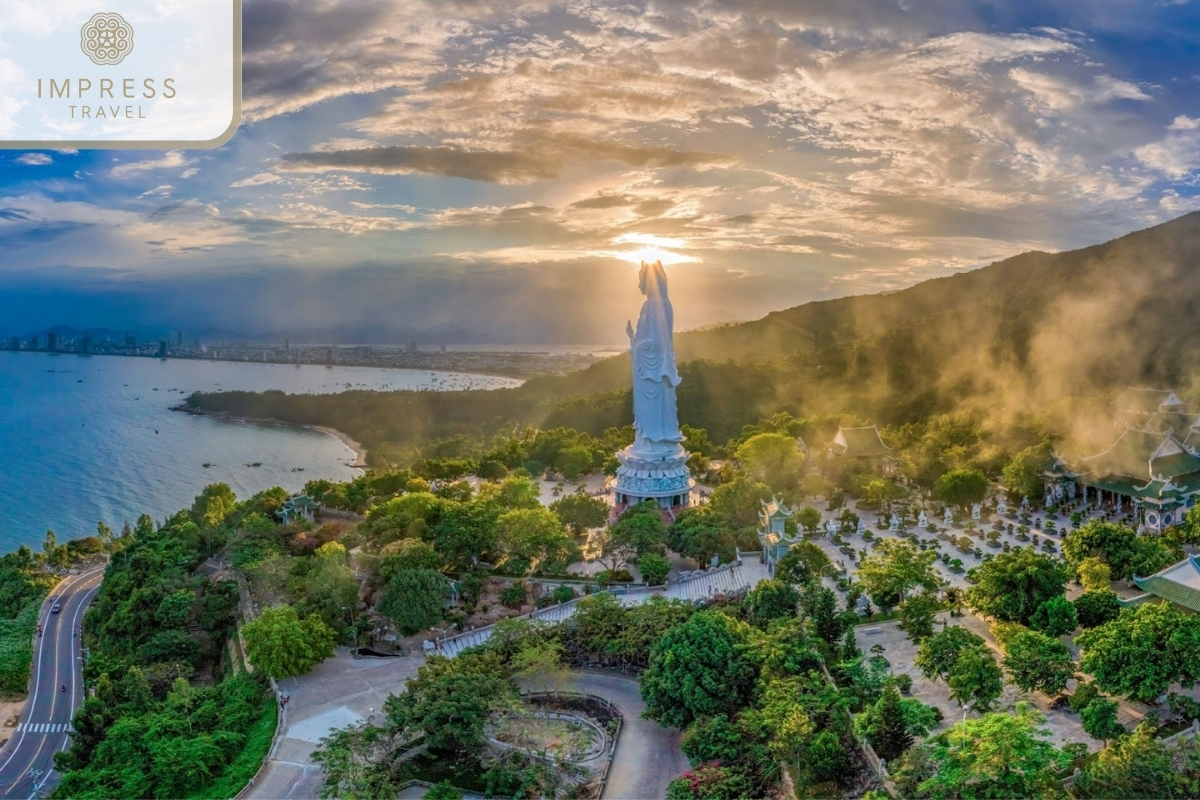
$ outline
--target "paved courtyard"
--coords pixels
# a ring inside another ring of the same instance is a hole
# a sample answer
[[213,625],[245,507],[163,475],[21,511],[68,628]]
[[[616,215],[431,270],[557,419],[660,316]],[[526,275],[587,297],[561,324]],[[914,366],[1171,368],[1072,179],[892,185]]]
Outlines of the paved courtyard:
[[307,675],[281,681],[280,690],[289,697],[282,728],[266,765],[255,784],[244,797],[259,800],[310,799],[317,797],[324,776],[310,759],[321,738],[334,729],[364,722],[374,713],[377,724],[382,718],[382,705],[388,695],[400,692],[408,679],[415,676],[418,668],[425,660],[423,653],[394,658],[352,658],[346,648],[338,648],[334,657],[323,662]]

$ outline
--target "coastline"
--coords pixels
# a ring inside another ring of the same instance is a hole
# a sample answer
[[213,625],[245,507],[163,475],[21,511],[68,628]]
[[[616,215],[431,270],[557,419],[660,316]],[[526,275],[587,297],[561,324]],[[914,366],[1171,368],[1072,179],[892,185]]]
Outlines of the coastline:
[[312,424],[303,424],[287,422],[272,418],[260,418],[236,415],[225,411],[211,411],[188,406],[186,402],[172,407],[171,410],[178,411],[191,415],[220,418],[228,421],[278,425],[301,429],[313,430],[337,439],[355,454],[354,462],[348,465],[355,469],[366,470],[370,468],[367,462],[367,450],[363,445],[345,433],[333,428]]
[[369,469],[367,462],[367,451],[364,446],[343,432],[333,428],[317,425],[303,425],[297,427],[306,427],[336,438],[355,453],[355,463],[349,465],[354,468],[365,470]]
[[[532,378],[557,373],[516,369],[511,372],[479,369],[469,366],[422,366],[368,363],[347,363],[327,364],[315,361],[252,361],[237,358],[197,357],[181,355],[170,355],[166,356],[100,352],[80,353],[66,351],[16,350],[2,348],[0,352],[27,353],[60,356],[72,356],[84,358],[103,357],[155,360],[165,361],[170,360],[282,366],[320,366],[420,372],[458,373],[499,379],[520,381],[519,387]],[[494,391],[497,389],[472,389],[468,391]],[[423,391],[402,389],[393,391]],[[496,387],[501,388],[518,388],[514,387]]]

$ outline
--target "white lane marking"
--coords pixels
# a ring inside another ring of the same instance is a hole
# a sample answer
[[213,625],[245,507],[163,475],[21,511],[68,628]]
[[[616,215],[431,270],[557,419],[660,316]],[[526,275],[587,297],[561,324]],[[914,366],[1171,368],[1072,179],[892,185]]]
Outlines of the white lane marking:
[[[47,609],[56,596],[60,597],[65,591],[81,581],[95,577],[97,570],[102,577],[107,565],[93,570],[79,573],[63,585],[56,586],[43,603],[42,610],[39,614],[39,624],[43,624]],[[34,690],[29,699],[29,706],[31,710],[36,700],[40,681],[41,666],[46,639],[53,637],[42,636],[39,640],[36,664],[33,665],[35,672]],[[21,749],[25,736],[28,731],[28,726],[20,735],[13,744],[12,752],[0,767],[1,775],[12,760]],[[26,769],[9,788],[14,788],[25,777]],[[97,592],[102,582],[95,588]]]

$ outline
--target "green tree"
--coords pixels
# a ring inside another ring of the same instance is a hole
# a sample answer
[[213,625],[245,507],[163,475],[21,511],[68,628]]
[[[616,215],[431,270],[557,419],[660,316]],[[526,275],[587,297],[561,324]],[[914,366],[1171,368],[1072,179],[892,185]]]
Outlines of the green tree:
[[616,544],[629,550],[639,556],[647,552],[659,552],[665,544],[667,532],[660,507],[654,501],[645,501],[626,510],[610,528],[611,536]]
[[337,542],[329,542],[317,549],[307,575],[304,579],[303,599],[298,603],[300,614],[317,614],[329,627],[344,634],[348,632],[350,617],[348,611],[358,603],[359,586],[357,578],[349,566],[345,548]]
[[1124,611],[1114,620],[1084,631],[1075,641],[1083,650],[1080,665],[1083,671],[1092,675],[1097,685],[1106,692],[1125,695],[1131,699],[1150,703],[1174,682],[1188,688],[1200,678],[1200,664],[1194,656],[1200,649],[1200,619],[1167,603],[1146,603]]
[[1062,541],[1062,553],[1070,568],[1077,572],[1085,560],[1092,557],[1097,558],[1109,566],[1112,580],[1124,580],[1134,576],[1147,576],[1162,569],[1177,560],[1177,555],[1157,537],[1139,537],[1135,531],[1125,526],[1093,520],[1076,529],[1069,531]]
[[1081,722],[1085,732],[1094,738],[1102,740],[1115,739],[1125,734],[1126,730],[1119,722],[1117,718],[1118,704],[1114,701],[1104,698],[1095,698],[1080,713]]
[[1085,591],[1091,592],[1111,589],[1112,576],[1110,567],[1097,556],[1089,556],[1081,560],[1076,569]]
[[1032,503],[1039,501],[1043,495],[1043,464],[1048,454],[1043,446],[1034,446],[1016,454],[1002,469],[1002,479],[1011,499],[1028,497]]
[[537,691],[557,691],[567,676],[567,670],[562,661],[562,647],[560,642],[553,638],[539,642],[533,641],[526,642],[511,658],[509,666],[514,678],[525,681]]
[[1115,619],[1119,616],[1121,608],[1118,596],[1110,589],[1094,591],[1087,591],[1074,601],[1074,605],[1079,623],[1083,628],[1093,628]]
[[1072,658],[1070,649],[1062,642],[1045,634],[1024,629],[1005,644],[1004,666],[1009,672],[1013,683],[1024,691],[1039,690],[1050,695],[1057,695],[1065,689],[1069,680],[1075,677],[1076,665]]
[[430,543],[417,539],[404,539],[386,544],[380,551],[379,574],[384,581],[389,580],[398,570],[437,570],[441,565],[441,559]]
[[799,526],[811,535],[816,535],[818,528],[821,524],[822,518],[821,512],[813,506],[806,505],[796,511],[794,519]]
[[955,661],[946,678],[952,696],[963,708],[970,704],[978,712],[983,713],[991,709],[1002,693],[1003,687],[1003,674],[990,650],[983,646],[964,649]]
[[435,520],[442,507],[444,501],[427,491],[410,493],[371,507],[367,513],[367,518],[359,527],[360,532],[365,536],[378,542],[390,542],[404,538],[419,538],[424,535],[430,523]]
[[423,733],[431,750],[459,753],[472,751],[484,745],[484,727],[494,712],[514,706],[517,700],[517,693],[498,654],[491,652],[461,654],[453,660],[434,655],[418,670],[417,677],[409,680],[404,692],[388,697],[384,706],[390,730],[397,732]]
[[196,524],[203,528],[221,525],[229,513],[233,511],[237,503],[236,496],[228,485],[224,483],[215,483],[206,486],[196,498],[191,509],[191,517]]
[[1028,704],[1020,703],[1012,713],[989,713],[978,719],[969,719],[950,728],[923,746],[935,773],[919,785],[921,796],[943,800],[954,798],[1042,798],[1061,797],[1063,793],[1055,770],[1067,764],[1068,758],[1048,741],[1043,717]]
[[830,646],[836,645],[845,633],[847,626],[839,608],[836,595],[829,589],[814,583],[801,595],[801,606],[803,614],[812,621],[814,632]]
[[300,619],[292,606],[280,606],[264,610],[257,618],[243,625],[242,634],[251,663],[265,674],[279,679],[304,674],[333,654],[334,632],[315,615]]
[[932,566],[938,555],[933,551],[920,551],[911,541],[899,539],[883,539],[878,544],[875,553],[861,560],[858,573],[859,580],[865,591],[875,604],[884,609],[891,609],[903,601],[908,591],[919,586],[928,591],[936,591],[939,585],[938,577]]
[[378,610],[394,621],[402,634],[407,636],[428,628],[441,621],[448,590],[448,580],[440,573],[430,570],[419,569],[415,570],[400,570],[394,573],[384,589],[377,605]]
[[933,635],[935,616],[941,607],[935,595],[930,592],[909,596],[899,605],[900,621],[900,626],[911,641],[918,644],[923,640]]
[[971,648],[984,646],[985,642],[981,637],[966,629],[958,626],[949,626],[940,632],[924,640],[920,645],[915,664],[925,677],[932,680],[939,678],[946,679],[963,651]]
[[770,486],[743,475],[739,475],[731,481],[724,482],[714,489],[709,499],[708,507],[731,520],[734,528],[757,525],[761,501],[769,500],[771,496]]
[[591,449],[581,444],[573,444],[561,450],[555,459],[553,466],[568,480],[574,480],[592,468],[593,456]]
[[1007,553],[1001,553],[980,565],[975,572],[977,583],[966,591],[966,602],[975,612],[998,620],[1028,625],[1034,614],[1043,602],[1062,595],[1065,589],[1067,577],[1066,572],[1060,563],[1050,557],[1036,553],[1031,548],[1016,548]]
[[726,563],[732,561],[735,555],[735,543],[729,519],[707,505],[683,510],[666,532],[666,544],[669,549],[694,560],[707,567],[714,555]]
[[696,718],[724,713],[731,715],[748,705],[760,667],[753,646],[755,634],[752,628],[715,610],[697,612],[685,622],[667,631],[651,648],[649,665],[640,677],[641,695],[647,707],[646,715],[669,727],[685,728]]
[[986,498],[988,483],[986,476],[978,470],[967,468],[951,469],[943,474],[937,481],[934,488],[934,494],[940,499],[948,504],[965,508],[974,503],[980,503]]
[[1078,625],[1077,615],[1073,604],[1063,596],[1050,598],[1039,605],[1030,621],[1030,628],[1043,632],[1050,636],[1059,636],[1073,631]]
[[579,493],[573,493],[553,502],[550,507],[568,528],[574,536],[580,536],[589,529],[601,527],[607,522],[610,508],[603,500]]
[[664,584],[671,569],[671,564],[665,557],[656,553],[646,553],[638,559],[637,566],[644,582],[650,586],[660,586]]
[[798,542],[790,547],[783,557],[776,563],[775,578],[796,585],[803,585],[819,579],[824,570],[828,569],[832,562],[822,548],[811,542]]
[[803,468],[803,456],[795,439],[786,435],[775,433],[760,433],[749,438],[736,448],[734,456],[750,477],[767,485],[774,491],[784,491],[794,489]]
[[881,698],[871,709],[869,726],[866,731],[866,735],[873,748],[880,757],[890,761],[896,759],[913,744],[914,739],[904,714],[900,692],[890,680]]
[[465,501],[443,500],[438,507],[436,521],[420,536],[432,544],[446,564],[457,570],[470,569],[478,559],[495,550],[497,542],[497,521],[504,508],[501,504],[482,500]]
[[878,507],[902,496],[902,490],[894,481],[877,478],[866,482],[863,487],[864,499],[867,504],[873,507]]
[[1175,765],[1172,751],[1157,738],[1155,728],[1144,722],[1133,732],[1119,738],[1088,761],[1072,787],[1072,795],[1083,800],[1109,800],[1113,798],[1183,798],[1196,796],[1188,788],[1185,777]]
[[540,507],[531,509],[517,509],[506,512],[498,519],[498,548],[506,571],[521,575],[527,574],[536,567],[556,566],[564,570],[578,550],[556,514],[547,508]]
[[835,783],[844,785],[849,783],[853,774],[853,765],[848,751],[835,732],[826,730],[817,734],[813,739],[801,764],[812,783]]
[[772,620],[792,617],[796,615],[800,597],[799,592],[790,584],[774,579],[761,581],[751,590],[747,598],[748,609],[752,620],[765,627]]

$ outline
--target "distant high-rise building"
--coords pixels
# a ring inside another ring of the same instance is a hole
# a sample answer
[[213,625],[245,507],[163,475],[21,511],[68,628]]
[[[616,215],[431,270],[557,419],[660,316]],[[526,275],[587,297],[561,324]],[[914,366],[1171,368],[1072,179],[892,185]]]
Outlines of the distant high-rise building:
[[158,344],[158,358],[166,358],[168,353],[168,339],[161,339]]
[[441,353],[445,353],[447,349],[446,345],[442,344],[440,347],[440,351]]
[[285,337],[284,345],[284,349],[286,350],[290,349],[290,339]]
[[82,338],[78,346],[76,352],[83,354],[90,354],[92,346],[92,338],[90,334],[85,334]]
[[124,337],[124,342],[126,347],[137,347],[137,339],[133,334],[129,332],[125,332]]
[[417,352],[418,348],[418,343],[414,340],[410,340],[407,344],[407,350],[409,353],[413,353]]
[[334,364],[334,347],[328,347],[326,351],[325,363],[328,365]]
[[39,337],[35,335],[29,338],[28,343],[28,350],[39,350]]
[[52,331],[48,333],[46,350],[49,352],[57,352],[59,348],[59,343],[58,334]]
[[357,359],[369,359],[371,356],[371,347],[366,345],[359,345],[354,348],[354,354]]
[[14,336],[10,338],[10,350],[21,350],[21,341],[20,337]]
[[182,348],[184,341],[183,334],[181,330],[177,332],[177,347]]

